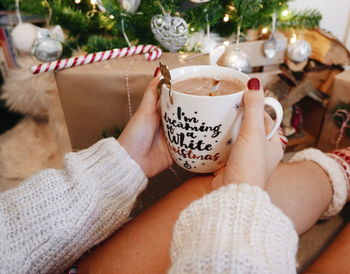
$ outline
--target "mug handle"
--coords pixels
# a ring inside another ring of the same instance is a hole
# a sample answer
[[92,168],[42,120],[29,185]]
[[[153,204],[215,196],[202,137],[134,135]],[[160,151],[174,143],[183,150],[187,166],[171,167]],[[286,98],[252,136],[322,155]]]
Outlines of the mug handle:
[[277,131],[282,121],[283,117],[283,109],[280,103],[275,99],[271,97],[266,97],[265,100],[265,105],[272,107],[275,112],[276,116],[276,118],[274,122],[274,125],[267,137],[268,140],[272,138],[272,137]]

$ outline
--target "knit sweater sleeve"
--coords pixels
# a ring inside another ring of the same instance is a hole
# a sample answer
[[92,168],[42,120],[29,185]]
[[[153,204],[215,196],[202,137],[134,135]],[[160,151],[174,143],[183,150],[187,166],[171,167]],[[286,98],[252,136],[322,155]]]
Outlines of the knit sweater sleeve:
[[268,194],[258,187],[245,184],[232,184],[215,191],[194,202],[181,213],[174,229],[173,240],[171,249],[172,265],[169,273],[296,273],[296,254],[298,239],[297,234],[290,219],[271,203]]
[[147,179],[139,166],[113,138],[100,141],[88,149],[75,153],[69,153],[65,156],[64,169],[60,170],[49,169],[41,171],[26,180],[16,188],[0,193],[0,273],[59,273],[68,267],[83,254],[86,250],[105,239],[127,220],[137,196],[146,187]]

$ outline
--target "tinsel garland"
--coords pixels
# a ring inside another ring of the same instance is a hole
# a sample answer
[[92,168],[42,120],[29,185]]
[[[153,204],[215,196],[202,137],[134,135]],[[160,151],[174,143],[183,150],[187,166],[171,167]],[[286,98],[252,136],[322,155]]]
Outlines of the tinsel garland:
[[[48,12],[48,6],[52,11],[51,24],[59,24],[67,33],[67,42],[64,50],[65,56],[69,56],[72,50],[79,47],[88,52],[93,52],[128,46],[122,34],[122,19],[125,25],[125,32],[133,45],[142,44],[151,44],[160,45],[155,39],[151,31],[150,24],[151,19],[154,15],[162,13],[161,6],[172,15],[178,15],[184,18],[188,24],[190,32],[195,32],[206,29],[208,22],[213,31],[218,33],[222,36],[228,36],[235,32],[239,23],[243,32],[249,29],[255,29],[263,26],[267,27],[271,25],[271,16],[274,11],[280,15],[287,7],[289,0],[213,0],[199,4],[191,4],[187,1],[181,0],[142,0],[136,13],[129,13],[122,9],[117,0],[102,0],[106,12],[102,12],[97,9],[92,14],[93,6],[90,0],[82,0],[77,4],[72,0],[21,0],[20,5],[22,12],[39,15],[46,19]],[[290,12],[287,16],[280,16],[279,28],[302,27],[310,28],[318,25],[321,18],[320,13],[314,10],[308,10],[297,13]],[[0,6],[9,10],[14,10],[14,0],[1,0]],[[222,21],[225,16],[230,20]]]

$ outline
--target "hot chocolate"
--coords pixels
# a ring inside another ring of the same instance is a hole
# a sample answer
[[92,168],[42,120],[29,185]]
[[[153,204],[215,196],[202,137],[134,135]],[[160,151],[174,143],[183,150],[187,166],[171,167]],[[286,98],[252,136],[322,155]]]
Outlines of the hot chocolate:
[[244,90],[244,86],[242,82],[237,79],[235,80],[228,80],[224,79],[218,81],[217,87],[215,89],[215,82],[212,78],[204,77],[199,78],[193,78],[177,81],[172,82],[172,89],[178,92],[194,95],[202,96],[225,95],[235,93]]

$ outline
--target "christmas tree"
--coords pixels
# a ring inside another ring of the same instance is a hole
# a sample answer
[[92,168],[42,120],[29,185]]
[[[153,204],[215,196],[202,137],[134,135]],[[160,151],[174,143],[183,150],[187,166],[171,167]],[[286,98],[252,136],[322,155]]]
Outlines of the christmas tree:
[[[69,56],[73,49],[81,48],[87,52],[92,52],[128,46],[128,40],[132,45],[143,44],[152,44],[159,45],[152,32],[150,24],[152,17],[158,14],[168,14],[181,17],[186,21],[190,34],[209,28],[221,36],[229,36],[236,31],[239,25],[243,34],[250,29],[271,28],[272,14],[276,14],[278,18],[278,28],[312,28],[319,25],[321,14],[315,10],[307,10],[299,12],[288,11],[288,0],[213,0],[209,1],[157,0],[128,1],[114,0],[32,0],[20,2],[20,9],[22,13],[38,15],[49,19],[51,25],[59,24],[66,32],[67,38],[65,44],[64,56]],[[2,0],[1,6],[9,10],[15,10],[14,0]]]

